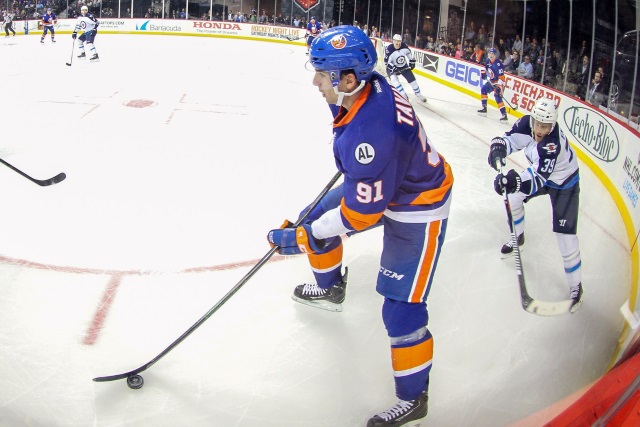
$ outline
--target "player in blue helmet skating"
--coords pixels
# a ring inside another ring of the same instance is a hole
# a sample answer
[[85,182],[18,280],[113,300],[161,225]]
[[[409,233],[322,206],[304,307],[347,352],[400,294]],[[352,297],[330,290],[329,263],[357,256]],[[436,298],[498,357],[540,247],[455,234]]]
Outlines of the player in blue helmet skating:
[[311,45],[309,60],[315,71],[313,83],[333,109],[333,148],[336,165],[345,178],[342,185],[328,193],[299,227],[284,226],[270,231],[267,237],[271,244],[278,245],[280,254],[307,253],[315,281],[295,287],[293,299],[304,304],[332,311],[341,311],[346,292],[347,270],[342,273],[342,235],[366,230],[381,224],[384,230],[383,247],[378,272],[376,290],[384,297],[382,316],[390,341],[396,394],[400,401],[391,408],[372,417],[368,422],[369,427],[397,426],[424,418],[427,413],[428,388],[433,350],[433,338],[428,328],[427,300],[446,231],[454,176],[449,165],[432,144],[410,103],[373,69],[378,61],[376,51],[371,41],[362,30],[352,26],[337,26],[322,32]]
[[317,21],[315,16],[312,16],[309,23],[307,25],[306,33],[307,55],[309,52],[310,46],[313,41],[322,31],[323,27],[321,22]]
[[488,52],[488,57],[485,64],[485,69],[481,71],[481,75],[482,81],[486,81],[481,88],[481,96],[482,108],[477,112],[483,114],[487,114],[487,102],[488,94],[493,91],[495,100],[501,113],[500,121],[506,123],[508,122],[506,111],[503,100],[503,97],[506,80],[504,74],[504,67],[502,62],[498,57],[496,48],[490,48]]
[[51,34],[51,39],[52,43],[55,43],[55,29],[54,27],[57,22],[57,15],[53,12],[51,8],[48,8],[46,12],[42,17],[43,31],[40,42],[43,43],[46,35],[49,31]]

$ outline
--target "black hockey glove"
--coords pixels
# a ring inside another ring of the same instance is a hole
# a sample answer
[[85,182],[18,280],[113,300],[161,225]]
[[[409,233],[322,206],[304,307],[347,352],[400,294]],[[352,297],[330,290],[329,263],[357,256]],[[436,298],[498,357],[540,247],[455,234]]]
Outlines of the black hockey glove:
[[77,37],[77,34],[78,33],[74,32],[72,34],[72,38],[74,41]]
[[483,81],[487,79],[487,74],[485,69],[482,69],[481,72],[481,80]]
[[521,186],[521,179],[519,175],[516,171],[512,169],[506,175],[498,174],[494,181],[494,190],[501,196],[505,190],[509,194],[515,193],[519,191]]
[[498,160],[502,166],[506,166],[507,149],[506,142],[502,137],[498,137],[492,139],[490,147],[490,152],[488,157],[488,161],[489,165],[497,171],[499,171]]
[[397,73],[398,69],[398,67],[394,65],[388,63],[386,67],[387,75],[390,76]]
[[412,71],[415,67],[416,61],[413,59],[409,61],[410,68]]

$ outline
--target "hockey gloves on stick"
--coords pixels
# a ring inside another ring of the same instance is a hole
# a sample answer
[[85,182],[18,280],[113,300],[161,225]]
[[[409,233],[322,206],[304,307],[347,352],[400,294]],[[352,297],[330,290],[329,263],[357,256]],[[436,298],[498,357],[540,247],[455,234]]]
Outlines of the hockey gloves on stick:
[[413,59],[412,58],[409,62],[410,68],[412,71],[415,67],[416,61]]
[[398,69],[398,67],[392,64],[387,64],[386,69],[388,77],[389,76],[390,76],[397,73]]
[[77,32],[73,32],[72,35],[71,34],[73,40],[75,40],[77,37]]
[[[313,237],[310,225],[302,225],[295,228],[291,227],[287,227],[271,230],[268,234],[268,240],[270,244],[280,246],[278,253],[282,255],[292,255],[304,253],[314,253],[321,250],[326,246],[326,242]],[[284,221],[290,225],[294,225],[289,222]]]
[[487,76],[486,69],[482,69],[481,72],[481,80],[483,81],[487,79]]
[[521,186],[521,179],[519,175],[516,171],[512,169],[506,175],[498,174],[494,181],[494,188],[496,192],[501,196],[505,190],[509,194],[515,193],[519,191]]
[[497,137],[492,139],[490,147],[490,152],[488,157],[488,161],[489,165],[497,171],[500,171],[499,161],[501,166],[506,166],[507,148],[506,142],[502,137]]

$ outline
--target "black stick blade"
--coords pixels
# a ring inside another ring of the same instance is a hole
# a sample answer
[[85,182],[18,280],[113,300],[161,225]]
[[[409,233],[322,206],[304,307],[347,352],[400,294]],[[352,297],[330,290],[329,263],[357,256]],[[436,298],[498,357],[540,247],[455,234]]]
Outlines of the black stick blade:
[[35,182],[41,186],[47,186],[51,185],[56,184],[62,181],[66,178],[66,174],[65,173],[61,173],[59,174],[46,180],[35,180]]

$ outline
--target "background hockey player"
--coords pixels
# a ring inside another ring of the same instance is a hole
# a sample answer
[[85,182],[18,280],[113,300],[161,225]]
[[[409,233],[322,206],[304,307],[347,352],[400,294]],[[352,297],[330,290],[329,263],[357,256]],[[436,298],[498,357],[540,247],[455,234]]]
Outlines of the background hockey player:
[[[97,19],[89,12],[87,6],[81,6],[81,16],[78,17],[75,28],[72,34],[74,40],[78,39],[79,48],[81,53],[77,57],[82,59],[86,58],[85,47],[88,48],[90,56],[90,61],[98,62],[99,58],[94,43],[95,38],[97,34],[97,30],[99,23]],[[84,32],[78,37],[77,33],[82,30]]]
[[487,114],[487,102],[488,94],[493,92],[495,100],[502,115],[500,119],[501,122],[507,123],[508,119],[506,113],[506,109],[503,100],[504,89],[506,80],[504,74],[504,67],[502,62],[497,56],[497,50],[494,48],[490,48],[488,54],[485,64],[485,69],[481,71],[481,77],[482,81],[488,80],[481,86],[481,96],[482,108],[477,112],[483,114]]
[[386,47],[384,61],[387,73],[393,85],[404,97],[408,99],[406,92],[405,92],[399,79],[399,75],[402,75],[407,81],[420,101],[425,102],[427,101],[426,97],[421,93],[419,86],[412,71],[415,66],[415,61],[410,50],[406,44],[402,42],[402,36],[396,33],[393,37],[393,43]]
[[[577,159],[563,133],[556,124],[558,114],[557,107],[553,101],[545,98],[539,98],[530,113],[517,121],[509,132],[505,133],[504,137],[495,137],[490,145],[489,164],[497,170],[506,164],[505,158],[512,153],[523,150],[531,166],[519,173],[512,169],[504,176],[500,174],[495,178],[494,187],[497,193],[502,194],[506,190],[511,208],[519,247],[524,244],[525,213],[523,204],[535,196],[549,195],[552,209],[553,227],[563,261],[566,277],[570,290],[570,298],[574,300],[570,312],[575,312],[581,304],[583,291],[581,280],[581,260],[577,230],[580,188],[579,183],[579,171]],[[513,242],[509,241],[502,248],[503,257],[513,253]]]
[[333,148],[337,168],[343,173],[344,181],[342,185],[328,193],[300,227],[292,228],[288,222],[280,229],[271,230],[268,236],[270,243],[280,246],[280,254],[306,253],[316,282],[295,287],[293,298],[298,302],[332,311],[341,311],[347,284],[347,272],[342,273],[342,235],[381,225],[385,228],[376,289],[383,297],[382,316],[390,341],[396,395],[400,400],[395,406],[371,418],[366,426],[372,427],[401,425],[425,417],[427,412],[427,395],[433,350],[433,339],[428,327],[427,299],[445,235],[450,205],[453,176],[449,165],[433,146],[409,102],[390,86],[384,77],[374,71],[378,56],[372,42],[362,31],[352,26],[337,26],[322,32],[311,46],[309,63],[315,68],[313,83],[323,95],[328,104],[335,106],[333,128],[334,135]]
[[316,17],[312,16],[309,23],[307,25],[306,37],[307,51],[307,55],[309,52],[310,46],[314,39],[321,33],[323,28],[321,22],[316,21]]
[[43,29],[43,33],[40,42],[44,44],[44,39],[48,32],[51,32],[51,41],[55,43],[55,32],[54,25],[57,24],[57,15],[53,12],[51,8],[48,8],[46,12],[42,17]]
[[3,23],[6,35],[6,37],[9,37],[9,32],[10,30],[13,34],[14,37],[17,34],[13,28],[13,22],[14,14],[8,11],[4,11],[4,15],[3,16],[4,20]]

